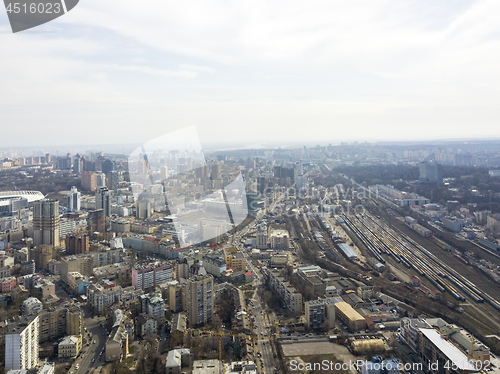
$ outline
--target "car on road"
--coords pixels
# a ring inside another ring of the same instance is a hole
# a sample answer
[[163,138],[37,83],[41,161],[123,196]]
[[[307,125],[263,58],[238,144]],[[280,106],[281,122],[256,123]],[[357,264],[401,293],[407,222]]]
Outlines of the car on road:
[[96,344],[96,340],[93,340],[93,344]]
[[95,358],[92,358],[91,362],[94,363],[95,362]]

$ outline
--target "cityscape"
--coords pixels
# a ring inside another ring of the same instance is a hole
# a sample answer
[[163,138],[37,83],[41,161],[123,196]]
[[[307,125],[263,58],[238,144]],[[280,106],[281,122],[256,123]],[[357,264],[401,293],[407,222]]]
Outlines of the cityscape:
[[0,13],[0,289],[0,374],[500,374],[500,2],[493,0],[434,1],[430,0],[284,1],[164,0],[4,0]]
[[91,151],[54,155],[41,149],[3,150],[0,166],[0,293],[2,371],[6,373],[230,373],[355,372],[364,373],[474,373],[499,372],[500,322],[500,141],[450,141],[430,143],[417,142],[373,143],[346,142],[296,148],[240,149],[202,152],[195,150],[139,147],[139,153],[126,154]]

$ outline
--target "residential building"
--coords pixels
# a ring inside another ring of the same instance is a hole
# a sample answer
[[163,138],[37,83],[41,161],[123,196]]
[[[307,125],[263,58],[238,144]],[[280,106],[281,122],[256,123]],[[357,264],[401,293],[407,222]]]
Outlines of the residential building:
[[170,335],[172,339],[176,344],[180,344],[184,342],[184,337],[187,331],[187,317],[185,313],[177,313],[173,315],[170,332]]
[[128,344],[129,342],[128,337],[128,333],[124,327],[120,324],[114,326],[110,333],[107,341],[105,347],[105,356],[107,362],[116,360],[121,361],[127,356],[128,352]]
[[139,330],[139,334],[143,337],[149,334],[155,334],[157,333],[158,323],[154,318],[145,314],[142,314],[137,317],[137,322]]
[[160,284],[168,282],[172,280],[173,268],[173,264],[169,263],[155,262],[156,263],[143,264],[139,264],[135,266],[132,270],[132,286],[138,289],[147,290],[152,289],[156,286]]
[[3,292],[8,292],[13,288],[16,286],[16,278],[12,276],[8,277],[7,277],[0,279],[0,291]]
[[190,367],[191,358],[191,354],[189,349],[185,348],[178,348],[168,352],[166,360],[166,374],[181,374],[181,367]]
[[87,287],[87,298],[89,306],[97,313],[103,313],[108,307],[121,300],[122,288],[113,284],[104,284],[99,283],[95,284],[92,284]]
[[84,276],[90,277],[92,274],[93,265],[94,261],[91,255],[73,255],[67,256],[61,258],[61,278],[67,285],[69,281],[68,274],[71,272],[77,272]]
[[67,234],[65,240],[66,250],[66,254],[78,254],[85,253],[89,251],[89,244],[90,246],[89,236],[85,234]]
[[425,162],[421,162],[419,165],[420,174],[419,181],[425,182],[442,183],[443,179],[442,174],[442,165],[434,163]]
[[306,323],[308,327],[315,329],[324,327],[329,328],[334,327],[335,317],[335,303],[342,302],[342,298],[336,297],[332,297],[330,298],[326,298],[314,300],[309,301],[305,303],[305,313]]
[[270,245],[272,249],[290,249],[289,234],[287,230],[286,230],[271,230],[270,235]]
[[9,323],[5,335],[5,370],[33,369],[37,367],[39,363],[39,315],[22,316]]
[[189,327],[205,324],[212,319],[214,303],[213,282],[213,275],[206,275],[204,276],[197,276],[184,281],[187,285],[187,314]]
[[227,270],[227,266],[224,257],[219,253],[213,253],[205,255],[202,259],[204,267],[207,273],[211,274],[215,277],[220,278],[222,273]]
[[266,280],[268,284],[271,289],[279,298],[282,304],[291,312],[297,315],[301,315],[303,310],[302,299],[302,295],[288,282],[284,278],[280,276],[279,271],[271,270],[266,273]]
[[41,301],[34,297],[28,297],[23,303],[21,307],[22,314],[25,315],[37,313],[39,313],[43,308]]
[[71,335],[62,340],[58,345],[58,358],[75,358],[79,353],[82,347],[82,335]]
[[236,247],[230,247],[232,248],[224,249],[223,251],[224,257],[226,264],[226,268],[229,269],[234,269],[237,271],[246,271],[246,262],[245,258],[242,252],[238,251]]
[[68,210],[71,212],[79,212],[80,210],[80,206],[81,192],[78,191],[76,186],[73,186],[68,194],[67,198]]
[[193,367],[192,374],[222,374],[223,372],[223,366],[221,362],[218,360],[213,359],[209,360],[197,360],[193,362]]
[[103,209],[96,209],[98,210],[89,211],[87,221],[87,227],[89,234],[93,235],[95,233],[104,233],[106,230],[106,218],[105,213]]
[[169,284],[168,288],[169,298],[169,304],[171,311],[175,313],[178,312],[187,310],[187,298],[186,300],[187,293],[185,289],[188,286],[184,284],[179,284],[178,282],[174,284]]
[[66,319],[66,335],[79,335],[84,336],[84,313],[82,309],[76,306],[72,306],[67,310]]
[[57,305],[53,307],[47,308],[39,312],[39,324],[40,328],[39,335],[40,342],[51,340],[55,340],[66,335],[67,325],[67,305],[63,304],[61,305]]

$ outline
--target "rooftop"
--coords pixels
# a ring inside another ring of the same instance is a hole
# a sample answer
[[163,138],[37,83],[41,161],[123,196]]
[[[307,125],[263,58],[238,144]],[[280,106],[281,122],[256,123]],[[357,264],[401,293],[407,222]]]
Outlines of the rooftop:
[[429,329],[421,328],[420,331],[427,339],[433,343],[436,347],[443,355],[454,363],[460,370],[477,371],[477,370],[472,362],[468,360],[467,356],[463,353],[456,347],[443,337],[437,330],[433,329]]

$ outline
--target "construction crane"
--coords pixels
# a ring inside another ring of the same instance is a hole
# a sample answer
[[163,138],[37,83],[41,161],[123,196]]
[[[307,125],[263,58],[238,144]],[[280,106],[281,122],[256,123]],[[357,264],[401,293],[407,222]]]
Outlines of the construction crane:
[[241,333],[226,333],[219,330],[219,332],[211,331],[207,331],[205,332],[219,337],[219,361],[222,361],[222,337],[227,336],[234,337],[238,337],[246,339],[252,337],[257,337],[257,335],[253,333],[247,333],[249,334]]

